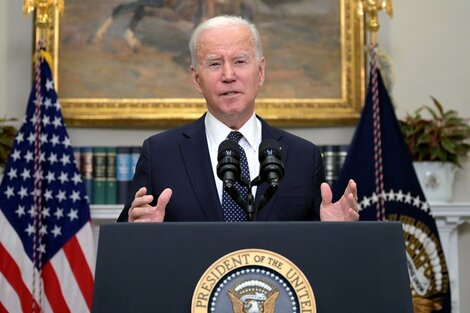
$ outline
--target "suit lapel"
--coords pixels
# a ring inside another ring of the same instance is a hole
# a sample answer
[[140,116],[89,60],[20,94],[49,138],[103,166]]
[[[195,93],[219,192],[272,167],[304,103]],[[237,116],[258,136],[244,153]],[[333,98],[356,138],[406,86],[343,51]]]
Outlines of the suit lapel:
[[[268,139],[272,139],[277,140],[281,147],[282,160],[285,165],[287,158],[288,147],[287,143],[283,142],[282,138],[284,135],[283,131],[280,130],[271,126],[258,116],[258,118],[262,124],[262,140]],[[272,198],[265,207],[261,209],[258,215],[258,220],[267,220],[273,206],[271,201],[275,199],[276,194],[274,194],[273,199]],[[255,197],[255,203],[259,203],[261,197],[268,187],[267,183],[264,183],[257,187],[257,191]]]
[[205,131],[204,120],[204,116],[198,120],[187,128],[183,133],[184,139],[180,144],[180,149],[194,193],[204,214],[209,221],[222,221],[223,217],[222,210],[216,187],[214,180]]

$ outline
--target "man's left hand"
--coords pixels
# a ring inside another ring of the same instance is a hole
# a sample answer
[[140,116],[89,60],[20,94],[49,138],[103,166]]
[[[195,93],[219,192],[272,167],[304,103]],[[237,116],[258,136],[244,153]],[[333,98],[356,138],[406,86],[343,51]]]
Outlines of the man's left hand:
[[321,191],[322,201],[320,207],[320,217],[321,221],[357,221],[359,218],[357,202],[356,203],[357,195],[357,186],[355,182],[351,179],[348,184],[343,195],[337,202],[333,203],[332,202],[333,195],[331,189],[327,183],[322,183],[321,187]]

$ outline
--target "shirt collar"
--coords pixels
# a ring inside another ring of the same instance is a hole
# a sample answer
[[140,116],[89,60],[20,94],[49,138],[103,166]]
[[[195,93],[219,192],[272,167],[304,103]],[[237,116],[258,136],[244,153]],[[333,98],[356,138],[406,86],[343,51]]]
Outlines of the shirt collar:
[[[211,140],[213,142],[218,145],[227,138],[228,134],[233,130],[221,122],[216,118],[209,112],[207,111],[205,119],[206,134]],[[243,136],[246,141],[253,149],[253,150],[257,151],[259,143],[261,142],[261,125],[260,121],[256,118],[256,114],[254,112],[249,120],[238,130]]]

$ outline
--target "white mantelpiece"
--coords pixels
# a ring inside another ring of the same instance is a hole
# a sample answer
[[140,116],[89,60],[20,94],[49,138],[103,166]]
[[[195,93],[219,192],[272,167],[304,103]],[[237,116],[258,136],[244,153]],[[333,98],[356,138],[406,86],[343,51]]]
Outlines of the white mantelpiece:
[[435,218],[440,237],[443,250],[446,258],[448,269],[451,289],[452,305],[452,313],[460,313],[460,294],[459,271],[459,234],[458,229],[459,225],[470,221],[470,203],[451,203],[431,203],[431,210]]
[[[459,225],[470,221],[470,203],[431,203],[431,209],[435,218],[441,241],[448,267],[451,288],[452,304],[452,313],[460,313],[459,265],[459,255],[458,246],[459,239],[458,229]],[[112,223],[117,219],[122,209],[123,205],[93,205],[91,209],[91,214],[93,222],[93,230],[95,242],[97,247],[99,232],[99,226],[103,224]]]
[[99,229],[100,225],[112,223],[116,221],[124,205],[91,205],[91,216],[93,224],[93,233],[94,237],[95,247],[97,250],[99,234]]

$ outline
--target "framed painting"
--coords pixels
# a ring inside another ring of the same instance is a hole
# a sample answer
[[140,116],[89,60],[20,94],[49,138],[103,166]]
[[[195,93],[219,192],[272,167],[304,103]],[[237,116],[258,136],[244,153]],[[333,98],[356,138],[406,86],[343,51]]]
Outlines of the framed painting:
[[191,81],[189,54],[187,46],[192,31],[199,21],[216,14],[241,15],[254,22],[261,34],[266,65],[266,80],[256,100],[256,113],[273,124],[285,127],[346,125],[354,123],[358,119],[365,93],[364,42],[363,20],[356,15],[356,1],[351,0],[167,0],[66,0],[64,15],[56,13],[54,24],[47,32],[48,48],[54,59],[54,76],[64,116],[70,127],[143,127],[164,128],[191,121],[202,115],[206,108],[204,99],[195,90]]

